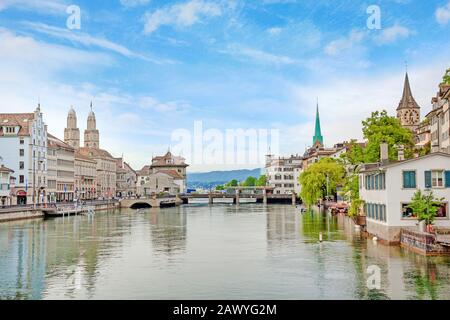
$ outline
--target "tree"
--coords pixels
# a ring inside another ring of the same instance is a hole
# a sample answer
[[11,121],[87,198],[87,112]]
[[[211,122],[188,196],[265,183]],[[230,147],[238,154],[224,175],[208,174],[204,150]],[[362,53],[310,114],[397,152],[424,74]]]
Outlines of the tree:
[[216,187],[216,191],[221,191],[225,190],[224,186],[223,185],[219,185],[217,186]]
[[306,205],[311,206],[321,199],[325,198],[326,194],[333,194],[336,192],[337,186],[342,184],[345,173],[343,165],[334,159],[330,158],[324,158],[308,167],[300,176],[299,180],[302,187],[300,196]]
[[355,140],[351,140],[347,151],[341,155],[341,159],[342,159],[345,165],[357,165],[363,163],[364,163],[364,158],[365,156],[363,147]]
[[256,183],[257,179],[254,177],[250,177],[252,176],[248,177],[247,178],[243,183],[242,186],[247,187],[254,187]]
[[267,176],[265,175],[261,175],[256,182],[256,186],[261,187],[263,187],[267,185]]
[[234,179],[232,180],[225,185],[228,187],[237,187],[239,183],[238,182],[236,179]]
[[408,129],[403,127],[397,118],[389,116],[385,110],[380,112],[378,111],[372,113],[371,117],[362,122],[363,126],[363,131],[364,137],[367,141],[367,145],[364,154],[364,162],[370,163],[379,161],[380,157],[380,145],[384,142],[388,144],[389,148],[389,160],[395,160],[398,158],[396,148],[393,146],[398,146],[403,145],[405,148],[405,157],[410,159],[413,155],[414,141],[412,132]]
[[443,78],[442,84],[446,85],[450,85],[450,68],[448,69],[447,69],[445,74]]
[[417,217],[420,221],[425,221],[426,225],[432,224],[436,217],[439,207],[444,199],[436,199],[434,196],[432,191],[425,195],[420,189],[413,195],[412,201],[408,207],[413,210],[413,212]]

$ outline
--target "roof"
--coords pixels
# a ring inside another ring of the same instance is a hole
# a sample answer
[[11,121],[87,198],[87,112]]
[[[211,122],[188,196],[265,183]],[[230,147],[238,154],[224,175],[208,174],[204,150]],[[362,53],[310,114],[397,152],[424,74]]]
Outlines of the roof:
[[413,162],[418,161],[432,157],[439,156],[443,156],[450,159],[450,154],[445,153],[441,152],[435,152],[427,155],[415,158],[403,160],[401,161],[390,161],[385,164],[379,163],[364,164],[362,169],[361,172],[364,172],[378,170],[382,170],[404,164]]
[[75,159],[87,161],[89,161],[93,163],[96,163],[96,161],[89,157],[79,152],[79,150],[76,150],[75,153]]
[[111,154],[107,151],[102,149],[82,147],[78,149],[78,150],[80,154],[86,156],[90,158],[102,158],[106,159],[115,160]]
[[[151,167],[171,167],[169,166],[178,167],[188,167],[188,165],[184,163],[185,159],[181,157],[173,156],[171,152],[169,151],[163,156],[152,157],[152,163]],[[172,160],[173,163],[167,163],[167,160]]]
[[149,165],[145,165],[141,170],[136,171],[136,174],[140,176],[148,176],[150,173],[151,169]]
[[406,73],[403,92],[402,98],[397,109],[397,110],[406,109],[420,109],[420,107],[415,100],[413,96],[411,91],[408,73]]
[[[19,133],[18,131],[18,136],[28,136],[30,135],[29,126],[34,120],[34,113],[8,113],[10,114],[5,113],[4,114],[0,114],[0,126],[6,125],[11,126],[19,126],[20,128]],[[2,134],[4,133],[0,132],[0,136],[4,135]]]
[[75,149],[71,146],[54,136],[48,133],[47,134],[48,145],[49,147],[53,146],[63,148],[74,151]]
[[163,173],[168,175],[177,180],[183,180],[184,178],[183,176],[179,174],[176,170],[159,170],[155,173]]
[[12,173],[14,172],[13,170],[8,168],[3,165],[1,165],[0,168],[0,172]]

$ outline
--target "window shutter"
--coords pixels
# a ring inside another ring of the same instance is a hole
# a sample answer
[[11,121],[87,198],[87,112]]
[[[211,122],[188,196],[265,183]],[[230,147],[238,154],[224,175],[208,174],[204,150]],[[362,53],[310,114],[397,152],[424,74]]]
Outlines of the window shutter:
[[416,173],[417,172],[413,171],[411,173],[411,188],[415,188],[417,187],[416,178]]
[[425,188],[427,189],[431,189],[432,187],[432,172],[430,171],[425,171]]
[[445,184],[446,188],[450,188],[450,171],[445,171]]
[[403,188],[409,188],[409,172],[403,172]]

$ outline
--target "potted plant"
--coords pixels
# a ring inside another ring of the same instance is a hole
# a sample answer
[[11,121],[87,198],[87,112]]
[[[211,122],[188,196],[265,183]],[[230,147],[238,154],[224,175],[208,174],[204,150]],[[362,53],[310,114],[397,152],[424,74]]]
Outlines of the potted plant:
[[412,201],[408,207],[413,211],[414,215],[416,215],[419,221],[419,229],[423,232],[433,233],[433,223],[435,219],[440,205],[443,199],[436,199],[434,196],[432,191],[426,194],[419,190],[413,195]]

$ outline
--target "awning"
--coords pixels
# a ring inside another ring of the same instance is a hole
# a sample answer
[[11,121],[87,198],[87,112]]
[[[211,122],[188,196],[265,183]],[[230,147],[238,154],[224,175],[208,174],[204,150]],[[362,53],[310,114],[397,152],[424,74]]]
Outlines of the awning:
[[27,193],[24,191],[18,191],[17,194],[17,196],[27,196]]

